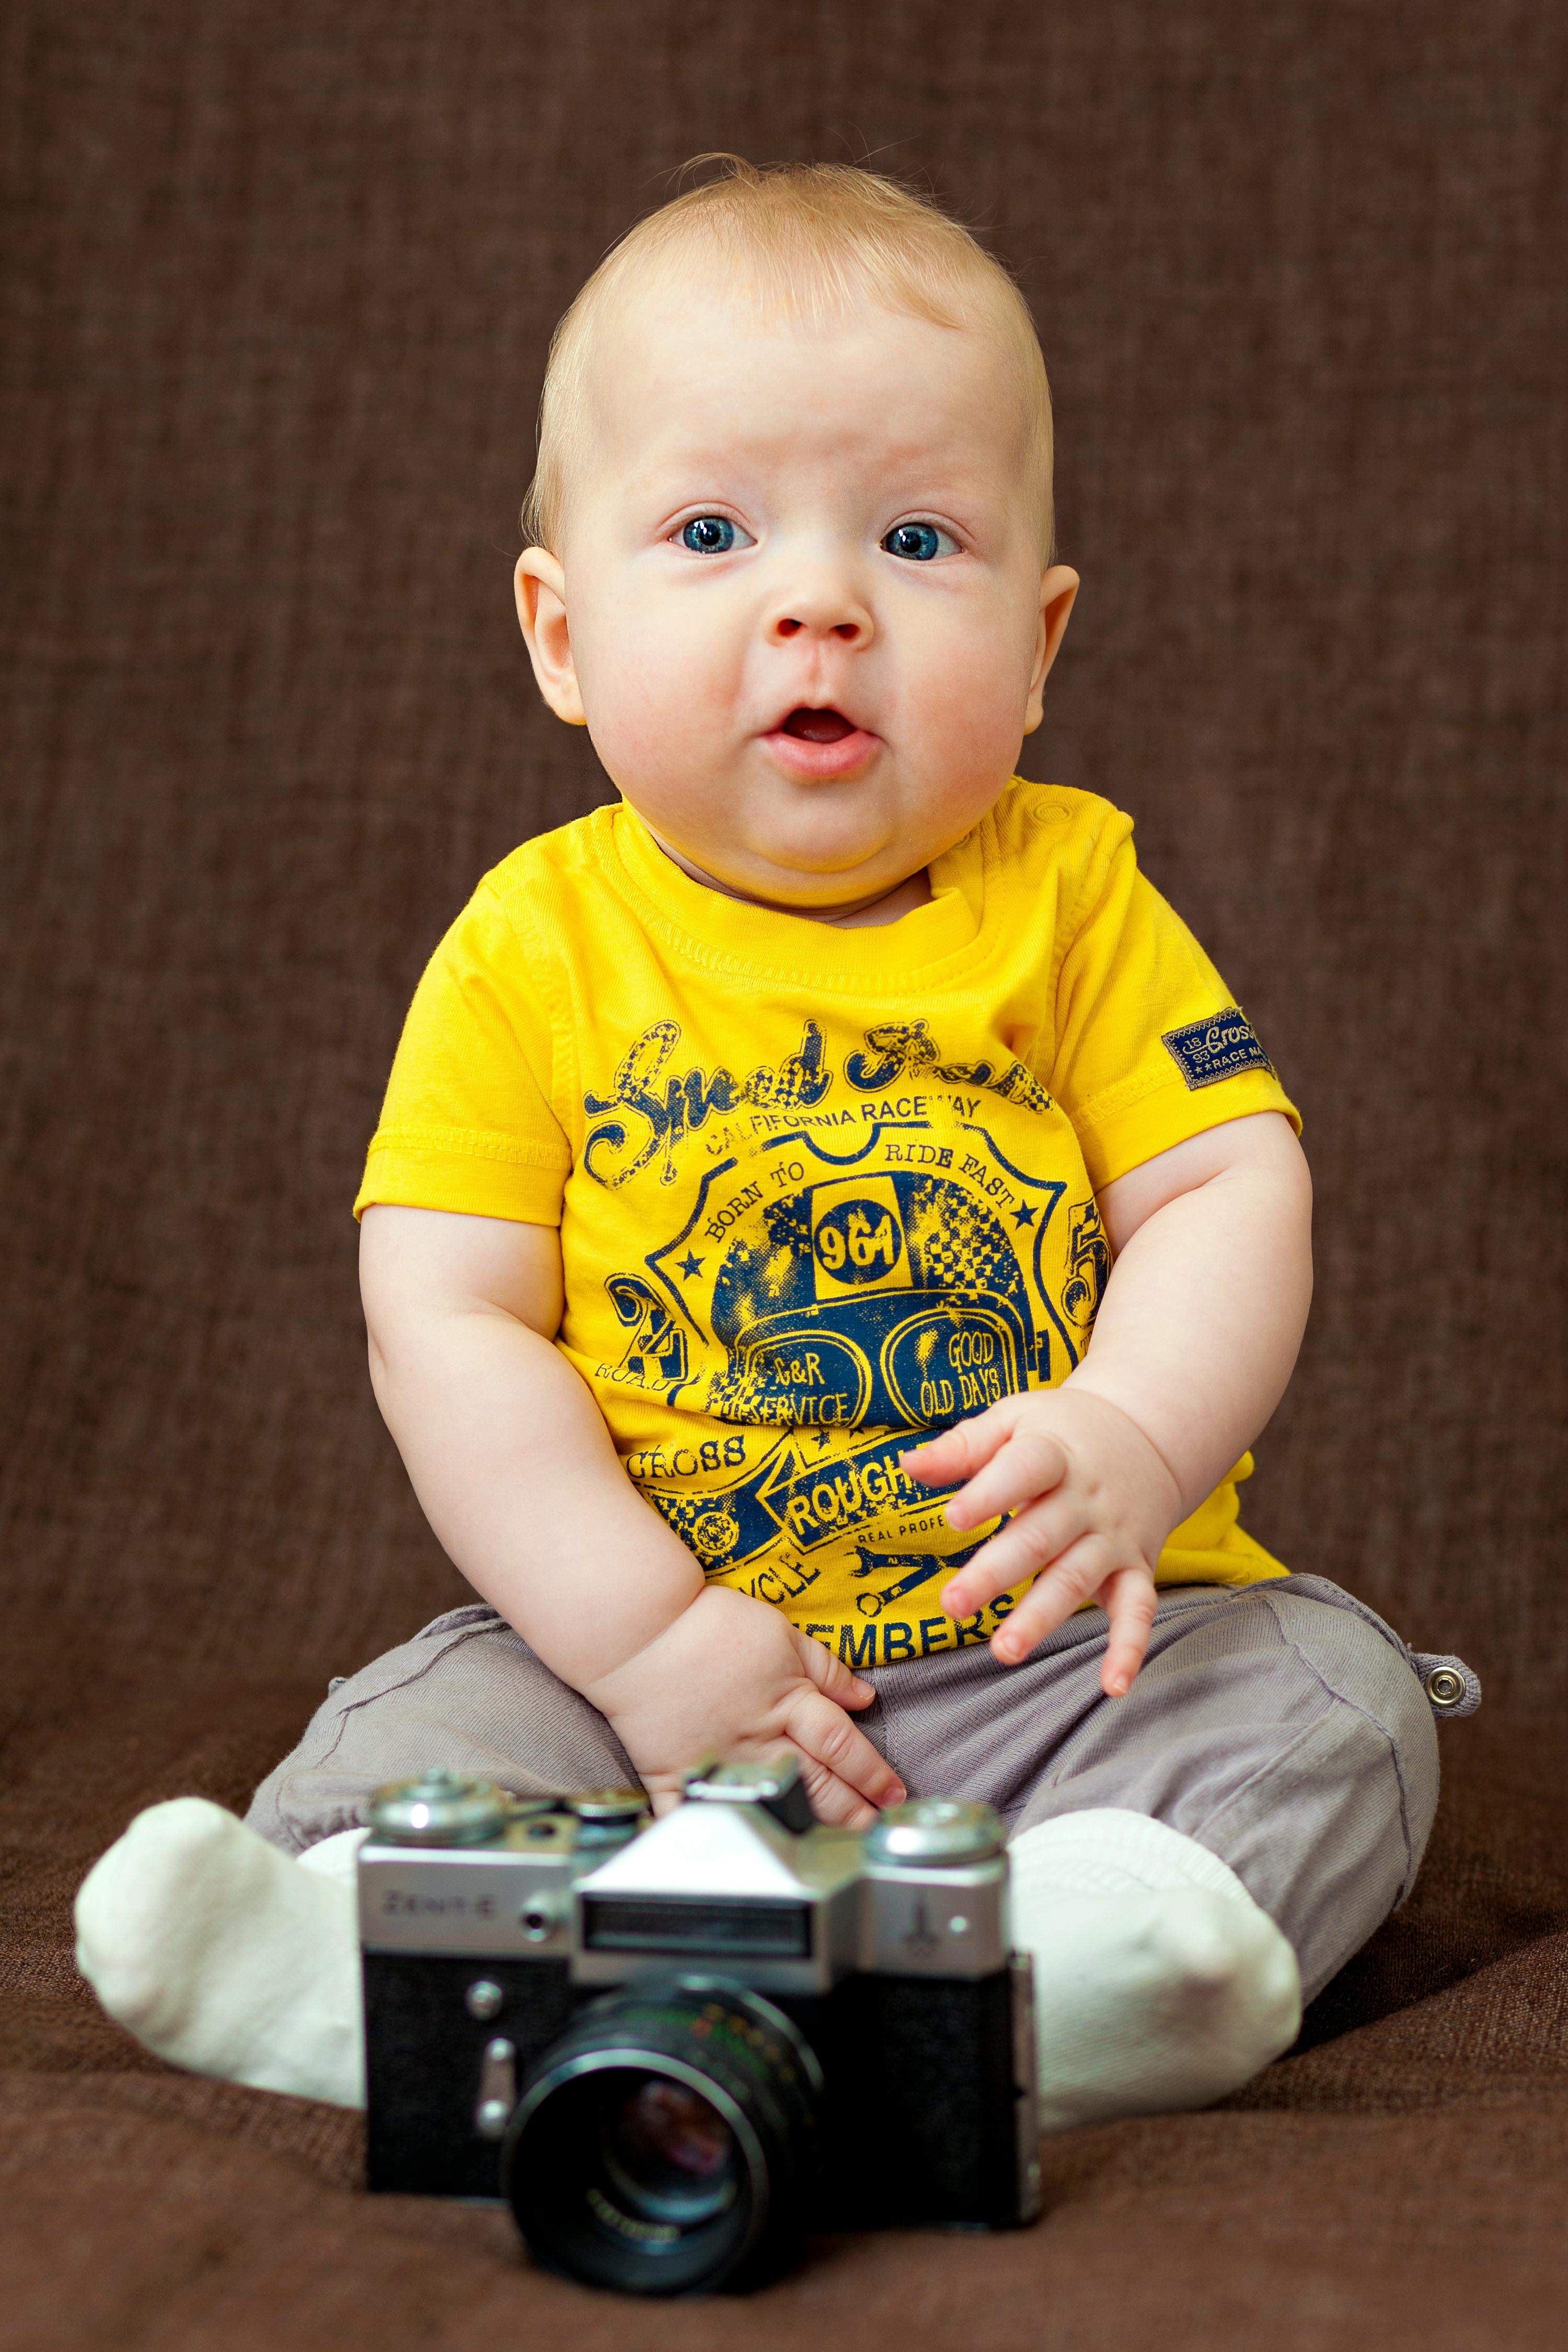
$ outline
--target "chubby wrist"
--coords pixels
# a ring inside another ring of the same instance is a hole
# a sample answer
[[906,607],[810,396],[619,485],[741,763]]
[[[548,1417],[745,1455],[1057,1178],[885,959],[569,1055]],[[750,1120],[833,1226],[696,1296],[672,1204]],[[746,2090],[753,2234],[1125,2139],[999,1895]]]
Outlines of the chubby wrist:
[[745,1604],[748,1597],[724,1586],[699,1585],[664,1622],[608,1670],[598,1674],[592,1683],[580,1685],[582,1694],[610,1722],[642,1700],[649,1679],[689,1670],[693,1649],[721,1641],[726,1605]]
[[1179,1522],[1193,1506],[1187,1502],[1185,1486],[1177,1465],[1173,1465],[1132,1403],[1117,1395],[1113,1381],[1102,1382],[1087,1360],[1053,1393],[1071,1409],[1081,1405],[1093,1413],[1112,1415],[1122,1434],[1134,1440],[1145,1456],[1151,1475],[1168,1490],[1172,1526]]

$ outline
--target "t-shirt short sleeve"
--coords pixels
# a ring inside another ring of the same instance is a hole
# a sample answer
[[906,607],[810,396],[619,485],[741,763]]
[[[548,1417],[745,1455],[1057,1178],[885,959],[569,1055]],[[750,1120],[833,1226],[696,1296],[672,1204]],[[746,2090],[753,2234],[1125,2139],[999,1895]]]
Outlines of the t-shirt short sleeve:
[[545,1224],[559,1224],[572,1148],[550,1101],[555,1047],[550,1015],[531,979],[528,958],[503,904],[484,884],[440,943],[421,978],[404,1027],[354,1211],[356,1217],[370,1204],[408,1205]]
[[1301,1122],[1248,1020],[1190,930],[1138,869],[1128,820],[1121,818],[1103,835],[1088,872],[1057,983],[1054,1064],[1047,1084],[1074,1125],[1096,1191],[1177,1143],[1239,1117],[1270,1109],[1283,1113],[1299,1133]]

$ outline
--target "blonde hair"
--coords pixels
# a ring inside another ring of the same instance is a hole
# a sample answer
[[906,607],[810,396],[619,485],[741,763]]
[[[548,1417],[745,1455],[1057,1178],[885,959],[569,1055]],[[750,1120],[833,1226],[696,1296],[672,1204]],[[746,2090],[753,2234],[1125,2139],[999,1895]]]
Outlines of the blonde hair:
[[607,253],[562,319],[552,339],[538,420],[536,468],[521,517],[528,541],[559,551],[568,479],[579,446],[585,376],[596,322],[623,284],[683,247],[706,239],[724,258],[742,261],[763,304],[807,321],[872,300],[888,309],[958,331],[983,322],[999,331],[1016,362],[1029,415],[1033,462],[1028,489],[1039,503],[1044,559],[1054,555],[1053,434],[1048,383],[1034,320],[1014,279],[964,226],[916,191],[862,167],[836,163],[754,165],[736,154],[710,154],[683,168],[719,163],[722,175],[691,187],[633,226]]

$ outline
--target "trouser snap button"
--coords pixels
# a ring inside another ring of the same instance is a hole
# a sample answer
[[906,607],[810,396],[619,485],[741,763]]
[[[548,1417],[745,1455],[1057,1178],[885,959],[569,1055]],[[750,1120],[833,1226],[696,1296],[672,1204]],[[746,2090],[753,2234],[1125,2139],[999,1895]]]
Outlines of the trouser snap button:
[[1441,1665],[1431,1670],[1426,1680],[1426,1689],[1432,1706],[1441,1708],[1452,1707],[1459,1703],[1466,1696],[1466,1684],[1463,1675],[1450,1666]]

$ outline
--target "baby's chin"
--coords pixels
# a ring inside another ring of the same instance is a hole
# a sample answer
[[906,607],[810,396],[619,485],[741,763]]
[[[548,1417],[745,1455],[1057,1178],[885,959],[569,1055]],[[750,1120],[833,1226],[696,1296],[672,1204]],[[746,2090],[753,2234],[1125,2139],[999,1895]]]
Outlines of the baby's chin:
[[798,835],[767,835],[721,845],[713,842],[699,858],[727,889],[803,916],[834,914],[874,905],[927,871],[932,858],[950,846],[952,835],[906,817],[900,824],[879,823],[858,839],[845,827],[829,834],[825,827],[805,842]]
[[879,860],[847,872],[837,867],[804,869],[784,858],[707,843],[700,853],[680,846],[655,826],[650,826],[660,847],[692,878],[738,900],[780,911],[805,916],[833,915],[870,906],[900,887],[918,867],[904,871],[904,860]]

